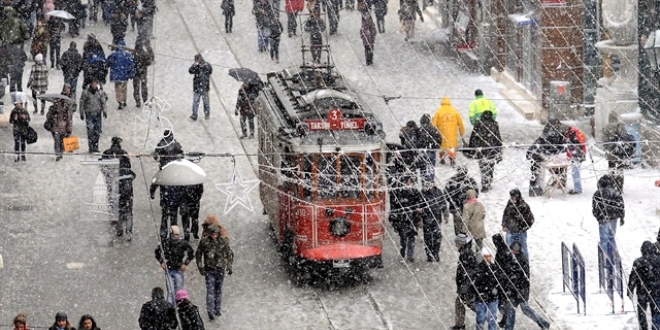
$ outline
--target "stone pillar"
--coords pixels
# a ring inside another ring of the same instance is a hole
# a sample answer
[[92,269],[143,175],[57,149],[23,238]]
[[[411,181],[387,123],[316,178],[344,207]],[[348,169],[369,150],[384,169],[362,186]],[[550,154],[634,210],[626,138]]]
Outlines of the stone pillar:
[[495,19],[495,25],[494,34],[491,45],[492,45],[494,54],[494,67],[499,72],[503,72],[506,64],[506,47],[507,47],[505,38],[506,30],[506,22],[507,18],[504,0],[492,0],[492,14]]
[[582,79],[584,70],[582,65],[584,36],[582,31],[583,13],[584,8],[581,0],[549,1],[541,0],[540,14],[541,44],[542,88],[542,101],[543,111],[547,113],[549,106],[550,81],[569,81],[571,88],[570,92],[572,104],[581,103],[583,99],[583,88]]

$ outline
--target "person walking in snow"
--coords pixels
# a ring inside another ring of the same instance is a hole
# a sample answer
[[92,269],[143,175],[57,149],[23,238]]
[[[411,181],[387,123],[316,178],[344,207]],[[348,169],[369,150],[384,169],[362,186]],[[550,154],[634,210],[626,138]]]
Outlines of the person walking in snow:
[[463,207],[462,216],[466,232],[474,239],[476,244],[479,249],[483,248],[483,241],[486,237],[485,222],[486,211],[483,203],[477,199],[477,195],[474,189],[469,189],[466,193],[466,200]]
[[625,124],[619,121],[619,117],[615,112],[611,112],[608,117],[608,124],[603,128],[602,135],[602,141],[605,143],[604,148],[606,152],[606,156],[608,163],[608,168],[615,176],[619,189],[623,190],[624,176],[624,170],[626,167],[629,159],[635,152],[634,136],[628,134]]
[[51,64],[51,70],[54,65],[57,70],[61,70],[61,60],[60,56],[61,46],[61,34],[65,27],[61,19],[56,17],[52,17],[48,20],[47,25],[49,37],[50,58]]
[[271,19],[274,19],[273,14],[273,10],[269,1],[267,0],[255,0],[253,8],[252,13],[255,17],[257,30],[258,44],[258,49],[260,53],[268,50],[268,26]]
[[399,134],[400,142],[404,149],[405,150],[400,151],[404,161],[409,170],[411,170],[414,174],[415,178],[417,178],[417,169],[421,163],[419,153],[417,149],[419,144],[420,134],[419,129],[415,121],[411,121],[406,122],[406,126],[402,127]]
[[498,123],[494,120],[490,111],[484,111],[481,115],[480,119],[475,126],[471,134],[468,147],[473,149],[474,156],[478,161],[481,177],[481,191],[486,192],[490,190],[493,179],[494,167],[501,160],[502,154],[501,148],[502,142]]
[[54,142],[54,151],[56,155],[56,161],[60,161],[63,157],[64,147],[63,141],[64,137],[68,137],[72,132],[72,117],[63,99],[55,99],[53,103],[49,108],[46,118],[46,123],[49,123],[49,130],[52,134]]
[[289,39],[292,35],[297,35],[297,21],[298,15],[304,8],[304,0],[285,0],[285,10],[287,13],[287,30]]
[[392,224],[394,228],[399,233],[401,246],[400,253],[401,257],[406,259],[409,262],[414,262],[414,256],[415,238],[418,234],[417,229],[421,225],[422,221],[423,211],[422,207],[423,198],[420,192],[414,185],[414,177],[408,177],[405,181],[405,186],[398,190],[395,195],[397,206],[397,211],[400,215],[396,218],[397,222]]
[[98,144],[102,128],[102,117],[107,119],[107,111],[106,107],[107,95],[99,88],[98,80],[94,77],[92,77],[88,88],[83,91],[80,101],[80,116],[81,120],[86,120],[89,153],[95,153],[99,152]]
[[228,239],[222,236],[220,228],[216,225],[209,226],[209,235],[201,240],[196,253],[196,261],[200,274],[205,277],[207,293],[206,300],[208,316],[212,321],[215,317],[221,316],[222,290],[225,274],[232,275],[233,271],[232,268],[234,255],[230,247]]
[[181,321],[181,326],[182,330],[204,330],[204,325],[199,312],[199,308],[190,301],[187,291],[185,289],[181,289],[176,292],[176,302],[179,318]]
[[235,16],[235,9],[234,0],[223,0],[221,4],[221,8],[223,12],[224,20],[224,24],[226,33],[232,33],[233,23],[233,16]]
[[376,18],[376,23],[378,30],[379,33],[385,33],[385,16],[387,15],[388,7],[388,0],[372,0],[372,2],[374,6],[374,11]]
[[71,325],[68,319],[68,317],[66,313],[61,311],[57,313],[55,317],[55,321],[53,324],[48,330],[76,330]]
[[178,321],[176,315],[176,311],[172,303],[165,300],[164,295],[164,290],[160,287],[156,287],[152,289],[151,294],[152,300],[147,302],[142,305],[138,321],[140,330],[169,330],[176,329],[178,325]]
[[400,18],[403,22],[405,33],[406,34],[405,41],[410,41],[414,36],[415,23],[418,14],[421,21],[424,22],[423,14],[422,13],[417,0],[403,0],[400,8],[399,13]]
[[9,124],[11,124],[13,129],[14,149],[16,155],[15,162],[26,161],[25,151],[26,153],[26,137],[31,119],[28,111],[25,109],[24,104],[27,103],[27,97],[23,93],[19,92],[15,94],[22,94],[15,96],[14,107],[9,116]]
[[448,97],[443,97],[441,101],[441,105],[433,116],[432,123],[438,130],[442,136],[440,156],[440,163],[445,165],[445,157],[449,157],[450,163],[453,167],[455,165],[456,149],[458,146],[459,136],[462,138],[465,133],[463,122],[461,117],[457,110],[452,106]]
[[[27,87],[31,89],[32,93],[34,109],[33,113],[35,114],[38,112],[38,108],[37,104],[38,100],[37,96],[46,93],[48,86],[48,69],[43,62],[43,55],[39,53],[35,57],[35,61],[32,67],[27,85]],[[44,115],[46,109],[45,100],[41,99],[41,115]]]
[[96,38],[96,37],[93,33],[88,35],[88,38],[83,47],[83,53],[82,57],[83,63],[82,67],[84,80],[82,85],[83,89],[87,88],[93,79],[96,79],[98,84],[100,84],[100,89],[104,89],[102,87],[106,82],[107,71],[106,58],[103,48]]
[[305,22],[304,27],[304,31],[310,34],[310,50],[314,64],[321,64],[321,56],[323,44],[323,33],[326,28],[325,22],[320,16],[320,11],[314,10],[309,18]]
[[75,98],[76,91],[78,78],[80,73],[82,69],[82,55],[78,52],[76,43],[73,40],[70,44],[69,49],[63,53],[60,61],[62,70],[64,77],[64,83],[69,84],[71,88],[71,92],[73,93]]
[[467,199],[467,190],[474,190],[476,193],[476,197],[478,197],[478,187],[476,181],[472,178],[468,176],[468,170],[466,166],[457,166],[457,173],[448,180],[445,189],[449,206],[449,210],[453,217],[455,235],[462,233],[466,233],[466,229],[463,220],[463,209],[465,202]]
[[365,50],[366,65],[369,66],[373,64],[373,54],[376,36],[376,28],[370,13],[366,4],[364,0],[360,0],[358,3],[358,10],[360,10],[362,19],[361,18],[361,23],[360,34]]
[[[530,180],[529,197],[541,196],[543,193],[541,178],[541,164],[545,161],[547,157],[559,154],[565,151],[566,135],[567,126],[562,125],[560,121],[555,117],[550,117],[541,134],[528,149],[526,153],[526,157],[530,162],[530,167],[531,175]],[[565,174],[560,173],[560,180],[566,181]]]
[[442,141],[442,137],[438,129],[431,124],[431,116],[425,113],[420,119],[419,136],[419,141],[418,148],[422,149],[421,155],[423,156],[421,169],[423,174],[422,177],[427,181],[434,181],[435,177],[435,168],[438,150],[440,147]]
[[493,256],[489,248],[484,247],[481,252],[483,260],[478,264],[474,272],[473,281],[473,290],[475,295],[476,329],[481,330],[484,322],[488,322],[488,330],[497,330],[497,315],[499,303],[499,297],[501,293],[500,282],[502,276],[497,266],[493,264]]
[[197,121],[200,97],[204,103],[205,120],[210,118],[210,105],[209,101],[210,81],[210,77],[213,71],[212,66],[204,60],[201,54],[196,54],[194,58],[195,62],[189,69],[189,73],[194,75],[193,78],[193,99],[192,114],[190,117],[193,121]]
[[136,41],[134,52],[135,72],[133,79],[133,96],[136,103],[136,107],[140,108],[143,102],[147,103],[148,97],[148,67],[152,65],[155,59],[153,50],[148,39],[141,40]]
[[492,115],[492,119],[495,120],[497,115],[497,110],[494,103],[490,99],[484,98],[482,89],[477,89],[474,94],[476,99],[470,102],[468,114],[470,122],[474,127],[478,123],[480,119],[482,114],[486,111],[490,111]]
[[127,81],[134,78],[135,74],[135,63],[133,57],[126,49],[126,45],[123,39],[117,42],[118,46],[112,54],[107,58],[107,64],[110,69],[110,79],[115,85],[115,93],[119,111],[127,106]]
[[566,135],[566,139],[568,143],[567,152],[567,157],[571,161],[573,184],[573,189],[569,191],[570,195],[582,194],[582,188],[580,170],[581,163],[586,160],[586,154],[587,150],[586,145],[586,137],[584,133],[574,126],[568,128]]
[[[633,264],[628,280],[627,295],[634,303],[633,293],[636,293],[637,315],[640,330],[648,330],[647,315],[647,308],[651,307],[651,314],[656,316],[660,295],[660,282],[657,277],[657,270],[660,269],[660,255],[652,242],[648,241],[644,241],[641,247],[642,256],[636,259]],[[658,329],[655,323],[653,329]]]
[[92,316],[88,314],[84,314],[81,318],[79,322],[79,330],[100,330],[98,327],[96,322]]
[[607,259],[609,265],[619,261],[615,259],[615,254],[618,255],[615,237],[617,228],[617,221],[622,227],[625,222],[625,204],[615,177],[610,174],[606,174],[599,179],[597,184],[598,190],[592,195],[592,213],[598,222],[600,239],[599,244]]
[[[45,21],[42,16],[37,22],[37,25],[34,32],[31,43],[30,50],[32,57],[36,62],[36,54],[47,54],[50,37],[48,29]],[[41,61],[45,64],[44,59]],[[54,62],[50,63],[54,65]]]
[[478,264],[471,237],[464,234],[458,234],[454,241],[459,252],[455,278],[456,284],[455,317],[455,325],[450,328],[452,330],[465,330],[465,319],[466,307],[475,312],[474,304],[476,296],[473,290],[473,278]]
[[530,208],[523,198],[519,189],[515,188],[509,192],[510,197],[504,210],[502,220],[502,229],[506,234],[506,242],[509,247],[515,240],[520,243],[522,252],[525,258],[529,258],[529,255],[527,245],[527,232],[534,223],[535,220]]
[[247,138],[249,132],[249,138],[253,140],[255,129],[254,119],[256,115],[256,111],[254,107],[256,103],[255,103],[258,96],[258,86],[252,85],[244,82],[239,90],[235,110],[235,115],[240,115],[240,121],[242,134],[241,139]]
[[446,201],[446,197],[442,190],[437,187],[433,181],[428,181],[424,183],[424,189],[422,190],[423,206],[424,212],[422,216],[423,222],[424,241],[427,258],[427,262],[439,262],[439,253],[441,245],[442,233],[441,228],[443,217],[447,224],[449,215]]
[[179,226],[174,225],[170,227],[170,236],[159,244],[155,250],[155,257],[162,269],[166,271],[170,285],[167,286],[168,290],[168,301],[174,302],[174,296],[176,292],[184,287],[185,273],[187,266],[195,259],[194,250],[187,241],[181,239]]

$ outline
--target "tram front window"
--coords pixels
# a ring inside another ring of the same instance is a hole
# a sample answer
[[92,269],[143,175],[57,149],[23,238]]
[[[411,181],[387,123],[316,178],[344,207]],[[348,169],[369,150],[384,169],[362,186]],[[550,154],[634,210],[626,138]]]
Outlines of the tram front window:
[[313,162],[313,158],[309,155],[305,155],[302,160],[302,171],[300,175],[301,182],[302,188],[302,196],[305,201],[311,201],[312,195],[312,184]]
[[361,164],[361,156],[343,156],[341,159],[341,166],[340,164],[341,173],[340,198],[350,198],[355,199],[359,198],[361,188],[360,183],[360,179],[362,171]]
[[330,199],[337,198],[337,155],[323,155],[318,158],[318,196],[322,199]]

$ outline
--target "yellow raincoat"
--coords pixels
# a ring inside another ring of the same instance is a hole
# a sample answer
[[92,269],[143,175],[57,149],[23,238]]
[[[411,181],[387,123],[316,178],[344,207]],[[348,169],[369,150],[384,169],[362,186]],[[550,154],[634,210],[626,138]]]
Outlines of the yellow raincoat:
[[457,110],[452,106],[448,97],[443,97],[441,101],[441,105],[432,118],[432,125],[437,128],[442,136],[441,148],[445,149],[456,148],[458,147],[458,135],[463,136],[465,132],[463,122],[461,117]]

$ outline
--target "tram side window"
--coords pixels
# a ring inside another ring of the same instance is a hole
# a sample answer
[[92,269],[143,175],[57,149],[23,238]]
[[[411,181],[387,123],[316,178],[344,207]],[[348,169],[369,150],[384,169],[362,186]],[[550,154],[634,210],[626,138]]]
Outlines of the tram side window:
[[367,154],[365,161],[365,188],[367,199],[370,200],[375,198],[376,191],[379,187],[378,180],[379,180],[378,169],[378,164],[374,158],[371,154]]
[[324,155],[319,157],[318,166],[318,194],[319,198],[324,199],[329,199],[337,197],[337,163],[335,155]]
[[360,195],[361,186],[360,183],[360,178],[362,173],[361,162],[361,156],[343,156],[341,159],[341,179],[340,198],[350,198],[357,199]]
[[307,155],[302,158],[302,172],[300,176],[301,180],[301,184],[303,188],[302,191],[303,195],[302,198],[306,201],[310,202],[312,197],[312,189],[313,161],[311,156]]

